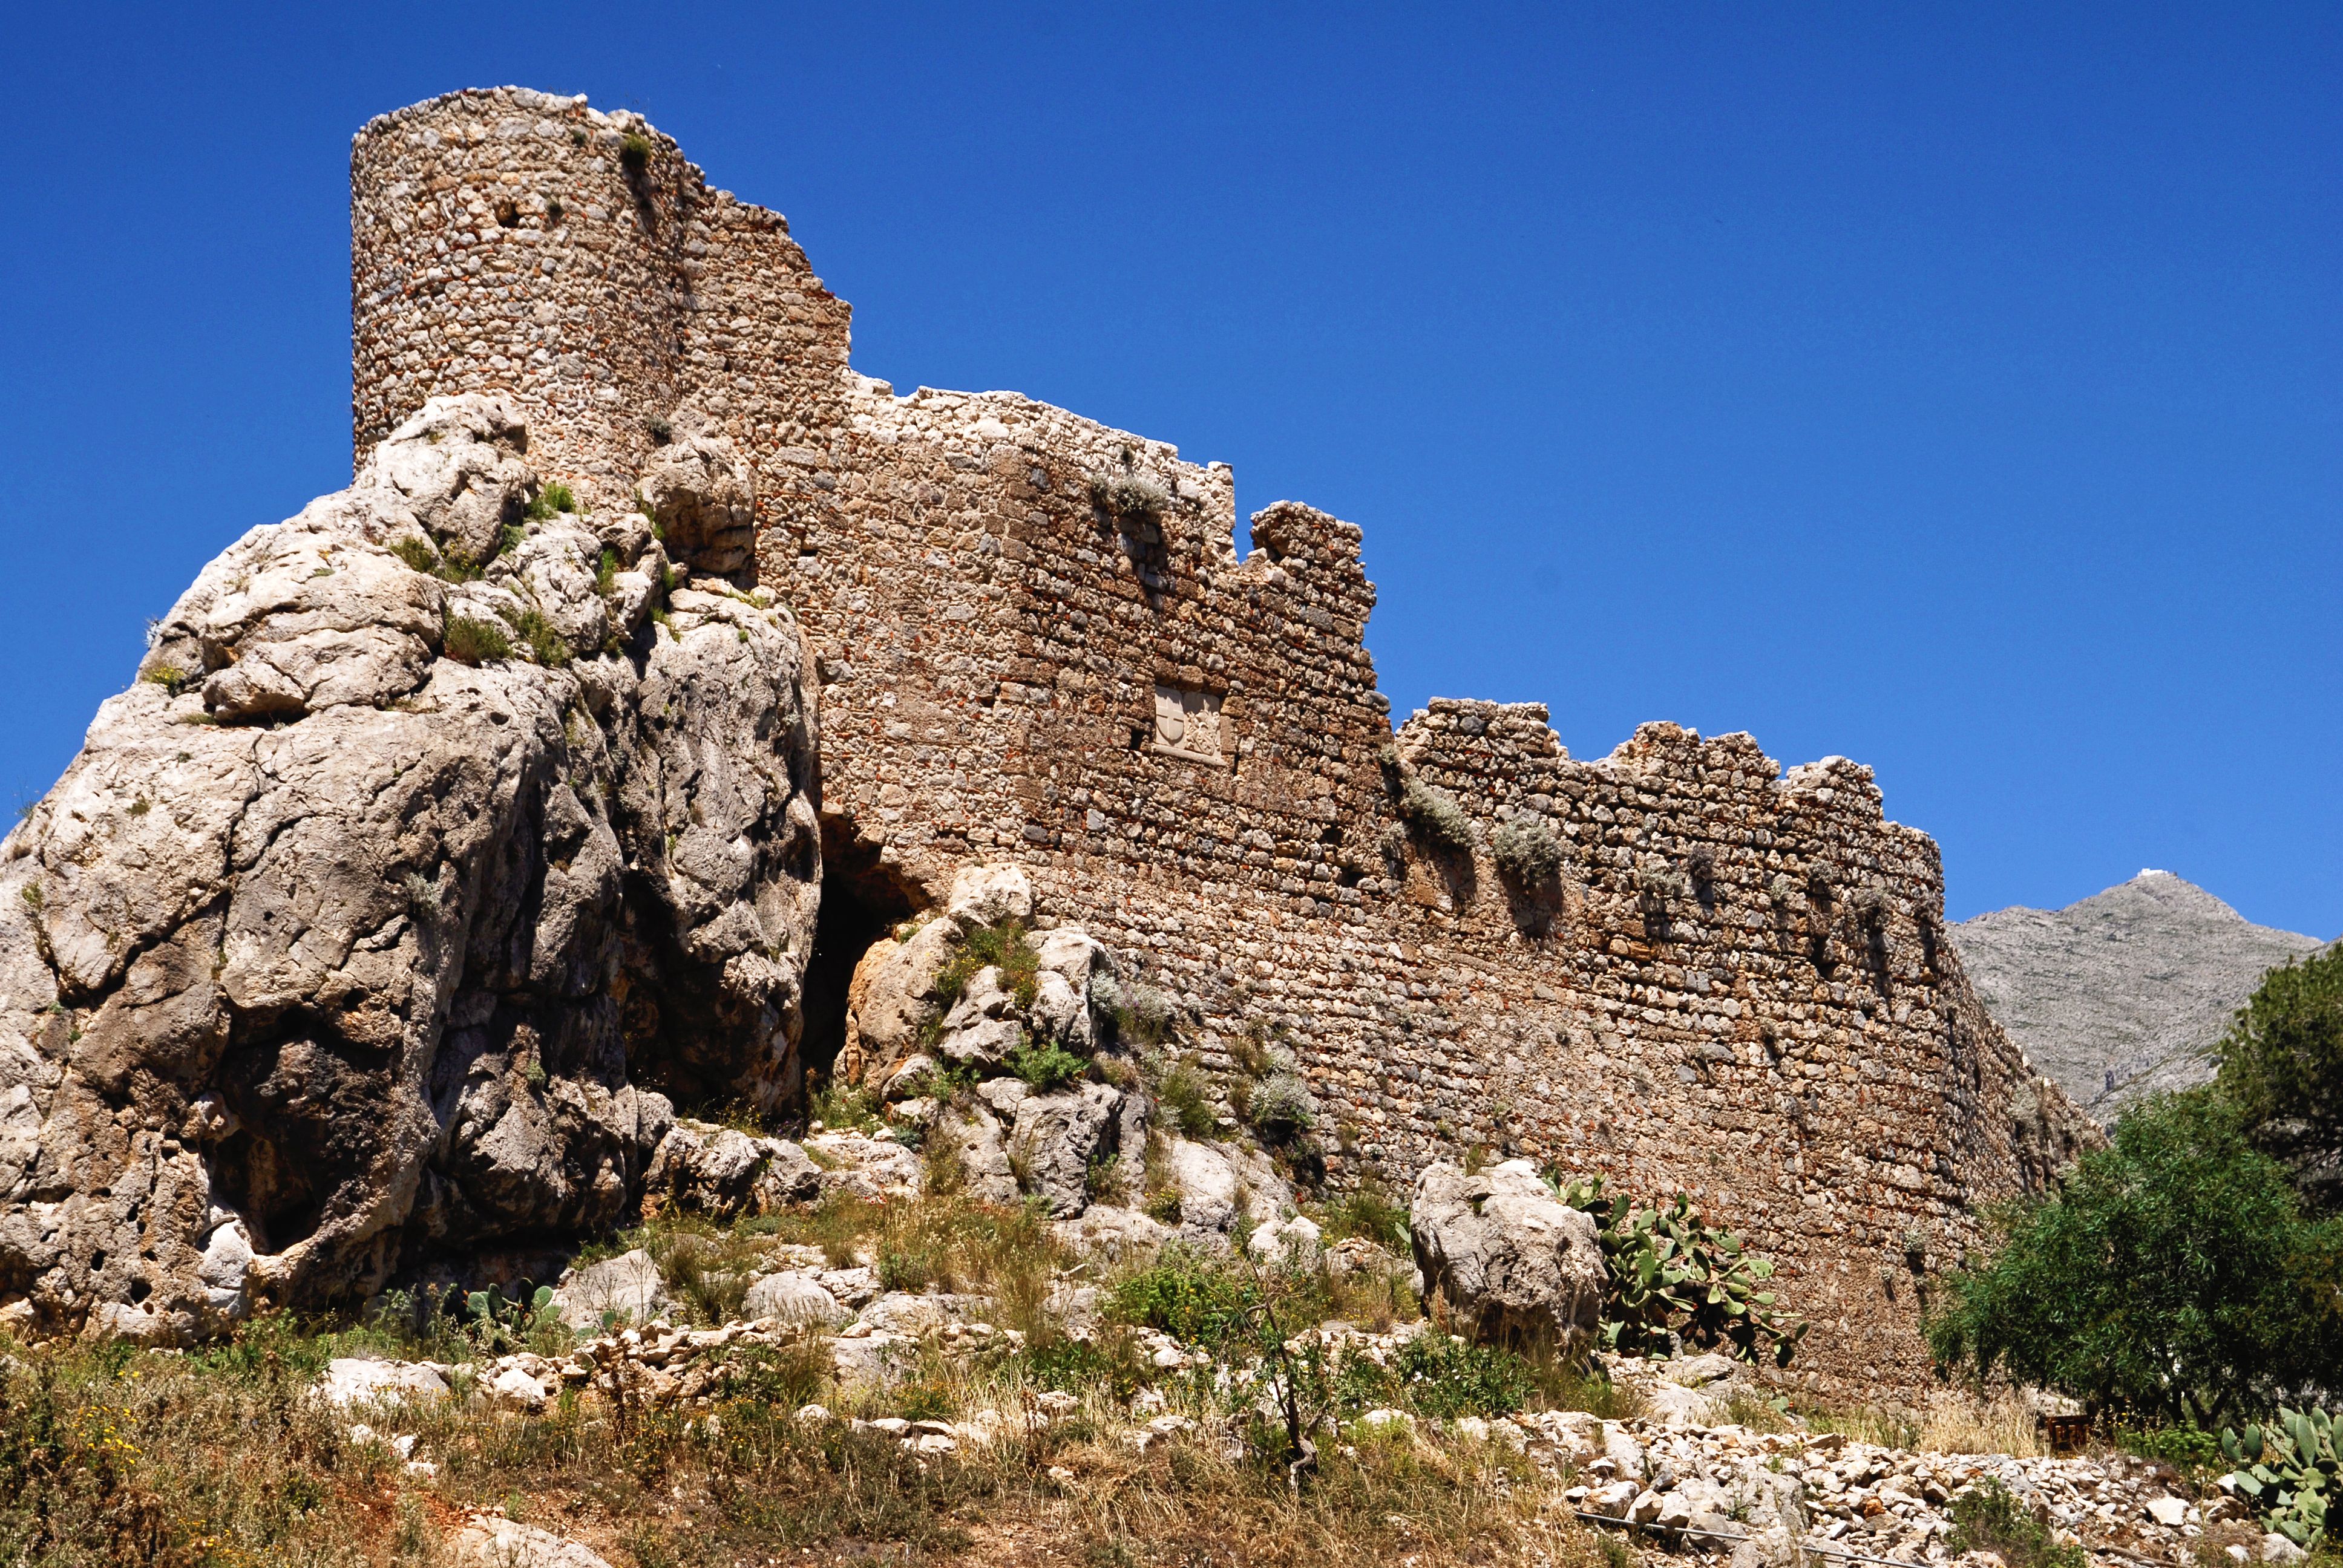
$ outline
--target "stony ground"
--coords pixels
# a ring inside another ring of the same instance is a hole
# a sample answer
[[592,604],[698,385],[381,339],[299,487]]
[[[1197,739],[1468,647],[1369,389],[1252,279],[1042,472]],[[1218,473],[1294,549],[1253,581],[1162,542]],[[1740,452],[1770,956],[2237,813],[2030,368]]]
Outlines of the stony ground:
[[[2210,1567],[2295,1556],[2212,1482],[2117,1452],[2044,1455],[2025,1406],[1947,1400],[1925,1416],[1792,1411],[1743,1364],[1716,1354],[1573,1365],[1472,1347],[1425,1317],[1395,1212],[1331,1207],[1210,1246],[1127,1247],[1032,1201],[1006,1206],[934,1188],[935,1161],[886,1135],[831,1129],[803,1143],[801,1170],[766,1150],[740,1168],[798,1197],[722,1221],[679,1204],[581,1260],[542,1301],[387,1294],[355,1319],[304,1323],[271,1316],[194,1352],[85,1341],[25,1342],[0,1366],[0,1563],[476,1563],[499,1568],[736,1568],[810,1561],[1118,1564],[1532,1563],[1619,1568],[1673,1555],[1758,1568],[1849,1562],[2034,1568]],[[729,1169],[731,1137],[706,1128],[683,1183],[705,1186]],[[1979,1532],[1962,1500],[2003,1493],[2026,1527]]]
[[[28,1345],[7,1362],[0,1465],[22,1483],[0,1514],[0,1561],[32,1563],[432,1563],[573,1568],[926,1560],[1020,1563],[1571,1563],[1614,1568],[1667,1555],[1760,1564],[1987,1562],[1954,1517],[1961,1497],[1993,1482],[2040,1512],[2044,1537],[1992,1553],[2004,1568],[2085,1568],[2063,1545],[2079,1543],[2102,1568],[2147,1563],[2200,1568],[2284,1556],[2209,1480],[2111,1451],[2059,1458],[2040,1452],[2024,1409],[1949,1403],[1916,1426],[1874,1413],[1793,1412],[1726,1357],[1600,1358],[1595,1375],[1465,1348],[1420,1316],[1402,1261],[1370,1237],[1344,1235],[1309,1260],[1200,1252],[1110,1259],[1075,1248],[1031,1206],[1006,1210],[889,1184],[875,1199],[842,1191],[814,1207],[719,1224],[679,1214],[572,1271],[543,1311],[451,1316],[406,1297],[378,1301],[366,1322],[305,1328],[268,1319],[206,1352]],[[905,1176],[900,1146],[834,1134],[821,1147],[835,1168]],[[1271,1307],[1304,1314],[1248,1342],[1211,1313],[1252,1287]],[[1297,1467],[1282,1415],[1290,1389],[1315,1453]]]

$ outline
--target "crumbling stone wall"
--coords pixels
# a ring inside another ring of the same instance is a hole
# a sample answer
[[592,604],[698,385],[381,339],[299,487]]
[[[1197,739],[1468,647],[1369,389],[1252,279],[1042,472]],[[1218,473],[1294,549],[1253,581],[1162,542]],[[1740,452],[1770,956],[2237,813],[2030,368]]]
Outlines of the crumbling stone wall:
[[[1354,526],[1286,502],[1253,517],[1252,553],[1237,558],[1231,471],[1010,393],[894,392],[849,367],[846,307],[820,285],[780,218],[714,190],[657,131],[574,100],[504,88],[435,99],[369,123],[353,149],[355,422],[358,453],[428,395],[494,386],[519,400],[539,443],[532,459],[597,507],[631,505],[626,481],[677,428],[719,427],[756,466],[757,577],[794,607],[818,654],[822,691],[824,856],[837,892],[931,902],[969,859],[1023,862],[1048,910],[1131,953],[1194,1010],[1208,1057],[1254,1026],[1282,1023],[1339,1131],[1329,1176],[1405,1181],[1433,1154],[1481,1146],[1611,1172],[1641,1195],[1688,1190],[1782,1261],[1787,1299],[1816,1322],[1799,1375],[1842,1396],[1921,1387],[1926,1366],[1914,1327],[1921,1282],[1974,1241],[1979,1203],[2040,1182],[2091,1129],[1984,1015],[1942,930],[1942,866],[1925,835],[1886,821],[1869,771],[1838,758],[1785,772],[1749,739],[1649,725],[1603,761],[1571,760],[1536,706],[1437,701],[1394,733],[1363,638],[1373,600]],[[1517,887],[1490,852],[1500,822],[1530,813],[1563,849],[1557,878]],[[1395,800],[1408,778],[1452,795],[1471,822],[1470,846],[1451,849],[1401,820]]]

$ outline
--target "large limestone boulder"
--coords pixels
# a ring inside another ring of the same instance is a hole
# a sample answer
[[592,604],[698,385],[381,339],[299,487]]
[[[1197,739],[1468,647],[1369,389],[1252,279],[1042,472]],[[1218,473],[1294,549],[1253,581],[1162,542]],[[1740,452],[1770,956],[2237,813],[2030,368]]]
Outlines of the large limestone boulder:
[[648,1251],[639,1249],[573,1270],[556,1287],[551,1305],[568,1327],[581,1332],[599,1332],[607,1321],[639,1325],[650,1322],[669,1303],[664,1277]]
[[1570,1350],[1586,1345],[1596,1329],[1606,1274],[1593,1219],[1559,1201],[1528,1161],[1515,1159],[1472,1175],[1443,1161],[1428,1166],[1418,1180],[1411,1209],[1412,1243],[1427,1293],[1439,1292],[1458,1332],[1489,1343],[1550,1343]]
[[[1042,1199],[1052,1220],[1080,1215],[1091,1201],[1093,1168],[1120,1153],[1125,1146],[1123,1112],[1127,1096],[1111,1085],[1083,1082],[1048,1094],[1029,1094],[1016,1105],[1014,1124],[1008,1140],[1009,1158],[1023,1190]],[[1143,1120],[1131,1141],[1134,1146],[1144,1145]]]
[[817,1200],[822,1192],[822,1171],[799,1145],[782,1139],[751,1136],[739,1131],[690,1121],[679,1121],[659,1143],[646,1175],[646,1189],[685,1208],[720,1219],[769,1212]]
[[889,936],[873,944],[858,962],[849,986],[847,1040],[837,1070],[848,1081],[883,1084],[893,1077],[903,1062],[919,1050],[923,1030],[940,1011],[930,994],[940,974],[958,950],[961,933],[950,920],[930,920],[900,940]]
[[761,1276],[749,1286],[742,1307],[743,1316],[751,1321],[769,1318],[834,1327],[846,1322],[851,1315],[831,1292],[809,1273],[787,1271]]
[[[499,1241],[600,1231],[626,1219],[670,1119],[669,1096],[782,1099],[797,1088],[800,979],[809,952],[820,879],[814,716],[804,694],[802,638],[786,613],[733,593],[677,588],[647,531],[626,556],[572,514],[531,519],[526,430],[500,398],[477,394],[434,401],[382,443],[351,487],[231,544],[159,623],[139,680],[102,706],[67,773],[0,846],[0,1304],[28,1301],[38,1326],[184,1342],[271,1301],[297,1305],[370,1293],[397,1275]],[[616,580],[633,574],[659,586],[630,599]]]

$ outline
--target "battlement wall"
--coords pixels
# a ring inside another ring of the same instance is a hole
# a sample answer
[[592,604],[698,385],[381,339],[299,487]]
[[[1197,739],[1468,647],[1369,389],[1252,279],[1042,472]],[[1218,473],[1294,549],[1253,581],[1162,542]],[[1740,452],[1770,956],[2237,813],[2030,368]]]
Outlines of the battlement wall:
[[[1611,1173],[1638,1195],[1688,1191],[1781,1260],[1788,1300],[1816,1322],[1797,1375],[1843,1397],[1925,1387],[1916,1285],[1975,1241],[1978,1204],[2040,1182],[2090,1130],[1983,1014],[1942,931],[1942,865],[1926,836],[1886,820],[1870,771],[1839,758],[1785,771],[1750,739],[1649,724],[1605,759],[1571,759],[1536,705],[1436,700],[1394,732],[1363,638],[1375,598],[1356,527],[1292,502],[1259,512],[1240,560],[1231,471],[1011,393],[894,392],[850,368],[848,307],[821,286],[779,217],[719,192],[640,120],[515,88],[453,95],[371,122],[353,146],[354,422],[360,450],[430,395],[479,387],[515,393],[531,421],[533,461],[598,507],[624,507],[663,429],[688,419],[728,434],[756,470],[757,578],[796,608],[821,674],[825,902],[808,1004],[809,1036],[824,1026],[823,999],[888,918],[937,897],[960,863],[1009,858],[1029,868],[1045,909],[1131,953],[1192,1012],[1191,1046],[1218,1067],[1248,1032],[1282,1030],[1328,1113],[1328,1180],[1407,1183],[1427,1160],[1479,1149]],[[1514,817],[1543,822],[1563,849],[1560,876],[1523,889],[1495,863],[1497,829]],[[1399,814],[1408,779],[1451,795],[1469,822],[1468,845],[1447,847]]]

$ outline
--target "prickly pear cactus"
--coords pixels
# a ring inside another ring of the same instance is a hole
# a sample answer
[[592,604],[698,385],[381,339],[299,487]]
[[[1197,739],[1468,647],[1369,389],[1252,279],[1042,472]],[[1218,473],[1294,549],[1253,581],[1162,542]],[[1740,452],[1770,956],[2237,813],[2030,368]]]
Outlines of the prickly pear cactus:
[[2262,1513],[2271,1527],[2307,1549],[2315,1549],[2325,1542],[2328,1510],[2342,1488],[2337,1445],[2338,1422],[2323,1409],[2300,1412],[2283,1409],[2269,1428],[2249,1423],[2242,1434],[2226,1428],[2221,1435],[2222,1451],[2236,1468],[2222,1483]]

